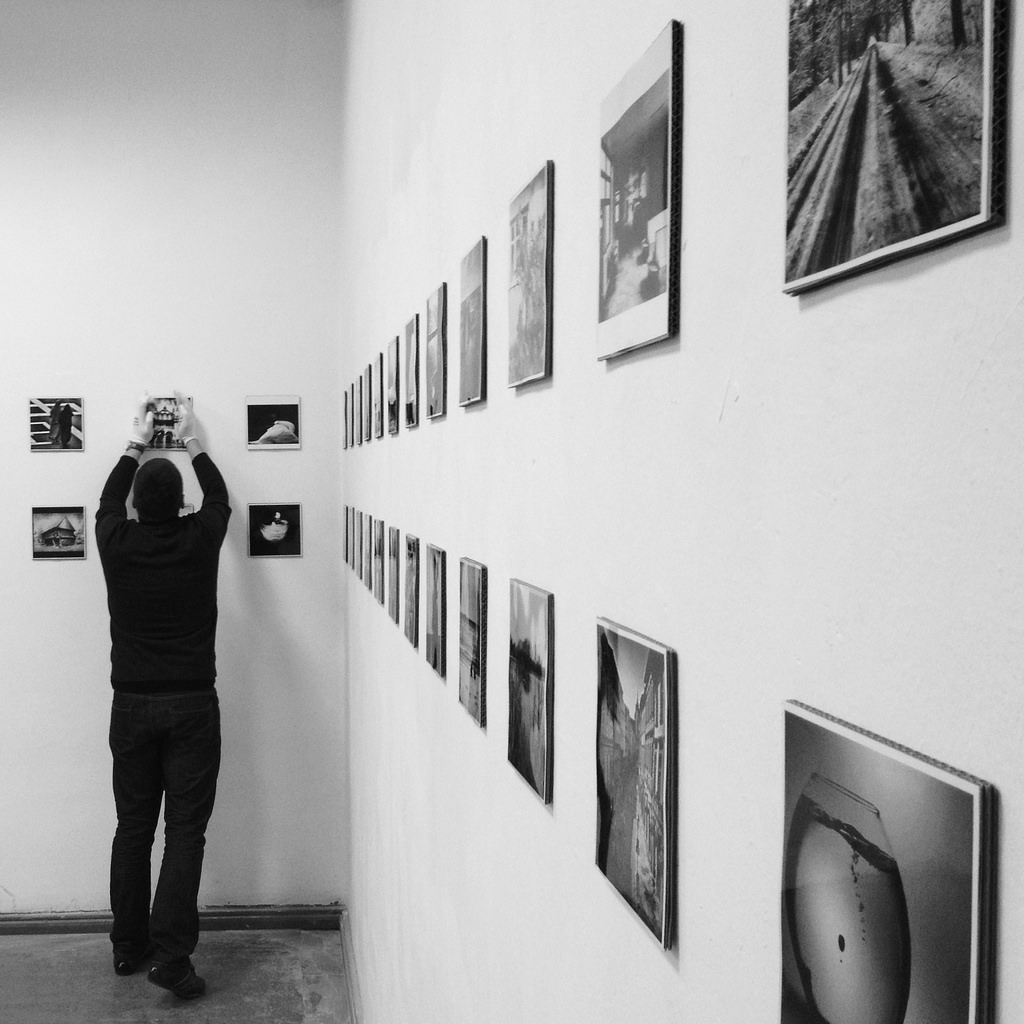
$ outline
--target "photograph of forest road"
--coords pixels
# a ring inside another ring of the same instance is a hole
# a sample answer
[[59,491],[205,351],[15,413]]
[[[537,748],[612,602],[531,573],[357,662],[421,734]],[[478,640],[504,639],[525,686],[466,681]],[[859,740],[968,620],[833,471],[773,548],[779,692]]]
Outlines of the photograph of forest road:
[[992,0],[790,0],[786,291],[795,292],[989,220]]

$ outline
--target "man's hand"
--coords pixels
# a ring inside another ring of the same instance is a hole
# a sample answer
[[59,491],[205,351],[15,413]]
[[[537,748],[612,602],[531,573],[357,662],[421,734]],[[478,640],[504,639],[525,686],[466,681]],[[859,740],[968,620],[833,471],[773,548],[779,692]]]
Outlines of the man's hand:
[[148,392],[144,392],[138,401],[137,408],[133,419],[129,440],[148,446],[154,434],[154,415],[151,397]]
[[177,416],[173,430],[174,438],[180,441],[196,437],[196,421],[191,398],[185,399],[180,392],[175,392],[177,407]]

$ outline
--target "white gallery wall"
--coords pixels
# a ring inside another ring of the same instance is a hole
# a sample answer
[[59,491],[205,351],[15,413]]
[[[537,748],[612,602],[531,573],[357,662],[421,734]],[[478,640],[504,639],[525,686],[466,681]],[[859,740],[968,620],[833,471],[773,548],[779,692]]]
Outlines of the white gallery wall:
[[[797,698],[993,782],[1001,792],[997,1020],[1013,1021],[1024,996],[1013,953],[1024,931],[1022,718],[1024,646],[1024,245],[1018,189],[1024,133],[1010,130],[1011,212],[1008,226],[797,299],[784,295],[787,6],[728,0],[714,4],[442,0],[429,4],[371,0],[351,4],[345,63],[341,388],[353,381],[444,281],[449,285],[449,414],[342,454],[341,500],[447,551],[447,679],[442,682],[361,582],[346,569],[353,927],[367,1020],[383,1022],[777,1021],[779,1004],[783,701]],[[685,25],[681,326],[679,337],[609,364],[596,361],[599,102],[673,17]],[[676,648],[679,664],[678,937],[664,953],[595,867],[596,616],[607,616]],[[555,163],[554,366],[550,381],[517,391],[507,389],[508,203],[549,158]],[[545,807],[507,762],[509,578],[519,578],[555,593],[554,802]],[[489,567],[488,726],[481,731],[458,703],[458,560],[476,558]],[[481,235],[489,239],[487,403],[458,408],[459,262]],[[1010,60],[1019,71],[1024,55],[1018,33]]]
[[[193,395],[203,437],[228,482],[234,513],[221,559],[219,657],[224,753],[217,808],[209,830],[203,904],[331,903],[348,891],[345,704],[339,669],[345,630],[338,574],[335,368],[339,325],[335,295],[341,242],[338,211],[341,8],[335,5],[249,0],[6,0],[0,7],[0,327],[3,356],[0,393],[5,538],[0,555],[0,912],[107,909],[109,848],[114,826],[107,733],[111,689],[105,589],[91,528],[104,479],[123,449],[137,393],[179,388]],[[249,559],[245,545],[248,502],[301,502],[308,541],[301,559]],[[86,447],[76,454],[29,453],[28,399],[46,395],[84,398]],[[30,510],[33,506],[84,505],[89,524],[87,558],[79,562],[32,562]],[[246,395],[300,395],[304,441],[299,452],[246,451]],[[188,501],[200,501],[185,455],[173,455],[185,474]]]

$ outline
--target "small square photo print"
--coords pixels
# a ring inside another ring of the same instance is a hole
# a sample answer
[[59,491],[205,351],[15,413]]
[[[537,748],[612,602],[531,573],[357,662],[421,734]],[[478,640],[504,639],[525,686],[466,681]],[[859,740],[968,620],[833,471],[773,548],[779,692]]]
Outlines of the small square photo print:
[[274,556],[279,557],[302,556],[300,504],[280,503],[276,504],[249,504],[248,509],[249,556],[253,557]]
[[84,400],[80,398],[29,398],[29,411],[30,451],[81,451],[84,446]]
[[69,559],[85,559],[86,541],[84,506],[46,506],[32,508],[32,543],[33,559],[40,560]]
[[247,447],[251,450],[270,450],[297,449],[301,448],[300,433],[300,400],[298,396],[250,396],[246,398],[247,416]]

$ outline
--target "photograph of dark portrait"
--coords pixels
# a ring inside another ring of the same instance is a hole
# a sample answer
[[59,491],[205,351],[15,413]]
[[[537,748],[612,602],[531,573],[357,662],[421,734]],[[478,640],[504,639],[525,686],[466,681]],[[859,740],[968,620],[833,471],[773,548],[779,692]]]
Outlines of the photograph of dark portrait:
[[812,3],[791,1],[789,6],[788,163],[785,291],[795,293],[978,229],[1002,217],[993,202],[993,3],[989,0],[821,0]]
[[[185,451],[185,445],[174,436],[174,429],[180,418],[178,411],[178,397],[172,396],[155,397],[150,399],[149,406],[154,415],[154,432],[149,444],[149,448],[157,450],[168,450]],[[184,400],[190,404],[193,398],[189,397]]]
[[514,579],[510,583],[509,693],[508,760],[546,804],[551,802],[553,773],[554,643],[554,597],[551,593]]
[[600,110],[601,133],[598,358],[606,358],[670,336],[678,330],[678,287],[681,157],[681,97],[682,25],[673,21],[605,99]]
[[481,728],[486,725],[486,664],[487,642],[487,567],[466,557],[460,560],[460,624],[459,647],[459,701]]
[[509,386],[516,386],[548,376],[551,370],[554,192],[554,164],[549,160],[511,203],[509,218],[510,231],[509,311]]
[[248,439],[247,447],[251,450],[293,450],[301,448],[300,437],[300,400],[298,396],[251,396],[246,399]]
[[419,590],[420,568],[420,545],[419,538],[407,533],[405,540],[405,598],[404,631],[406,637],[414,648],[418,648],[419,636]]
[[463,406],[484,400],[486,396],[486,238],[481,238],[461,261],[460,342],[460,382],[459,403]]
[[374,522],[373,552],[374,570],[374,581],[373,592],[379,604],[383,605],[385,601],[385,574],[384,570],[385,558],[385,525],[383,520],[377,518]]
[[670,648],[607,620],[597,620],[597,866],[665,949],[671,944],[675,850],[674,826],[676,677],[674,652]]
[[86,535],[84,506],[43,506],[32,508],[32,557],[39,560],[84,559],[86,554]]
[[428,418],[437,418],[446,415],[447,391],[447,284],[443,283],[427,298],[426,315],[426,372],[427,414]]
[[399,585],[400,563],[400,530],[395,527],[389,527],[388,536],[388,605],[389,615],[396,624],[400,622],[400,600]]
[[400,345],[399,340],[397,336],[390,341],[388,346],[386,404],[387,408],[387,427],[389,434],[394,435],[399,432],[401,398],[399,389],[400,373]]
[[30,452],[65,451],[81,451],[84,446],[84,400],[80,398],[29,398],[29,411]]
[[302,555],[300,505],[296,504],[249,504],[248,509],[248,553],[251,557],[264,556],[298,556]]
[[984,1024],[988,1017],[990,963],[991,813],[996,795],[989,785],[796,702],[785,704],[785,768],[782,909],[782,1024],[807,1024],[885,1021],[897,1024]]
[[426,556],[424,569],[425,577],[425,652],[427,661],[440,677],[444,678],[446,673],[446,554],[444,550],[428,544],[426,548]]
[[404,385],[405,403],[405,422],[407,427],[417,427],[419,420],[419,387],[420,367],[418,317],[415,322],[411,321],[406,324],[405,335]]

